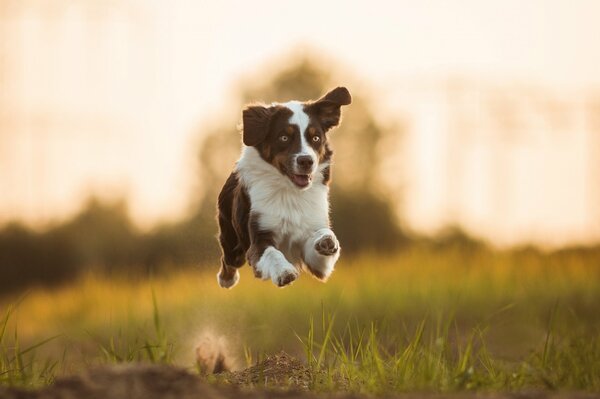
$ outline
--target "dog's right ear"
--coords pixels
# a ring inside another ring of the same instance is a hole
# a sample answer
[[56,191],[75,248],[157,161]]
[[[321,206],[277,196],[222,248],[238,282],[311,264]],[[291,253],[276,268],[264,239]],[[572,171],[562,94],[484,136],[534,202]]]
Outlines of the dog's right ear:
[[264,141],[267,135],[271,119],[274,112],[274,107],[266,107],[262,105],[249,105],[243,111],[243,143],[247,146],[254,146]]
[[327,131],[339,124],[341,116],[341,106],[347,105],[351,104],[352,100],[350,93],[345,87],[337,87],[329,92],[318,100],[310,103],[308,107],[317,117],[325,131]]

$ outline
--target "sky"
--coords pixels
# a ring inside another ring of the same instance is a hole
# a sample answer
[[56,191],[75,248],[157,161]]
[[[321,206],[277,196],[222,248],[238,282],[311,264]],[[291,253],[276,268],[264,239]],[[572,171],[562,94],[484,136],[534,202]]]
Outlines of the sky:
[[[218,118],[239,114],[239,109],[232,109],[238,85],[243,79],[264,79],[300,47],[314,49],[370,91],[372,100],[380,106],[382,118],[392,119],[400,113],[396,106],[404,100],[404,88],[414,82],[427,82],[455,75],[506,85],[520,83],[545,88],[565,98],[576,99],[600,89],[600,23],[600,3],[596,1],[370,1],[205,1],[139,1],[103,3],[63,1],[53,7],[41,2],[5,2],[2,50],[15,61],[2,83],[6,89],[0,99],[5,109],[23,117],[16,122],[24,124],[31,112],[42,109],[65,120],[83,114],[84,125],[97,114],[111,119],[107,131],[75,128],[72,136],[59,127],[40,138],[24,127],[17,137],[4,138],[5,148],[23,148],[22,155],[1,155],[0,182],[10,182],[0,203],[0,221],[16,217],[36,223],[67,216],[76,210],[85,192],[102,191],[126,195],[131,200],[132,214],[138,223],[147,226],[164,219],[175,219],[185,213],[191,196],[194,152],[205,128],[219,122]],[[433,229],[443,221],[426,217],[432,208],[414,208],[419,212],[412,221],[416,228]],[[70,147],[96,149],[78,159],[61,156]],[[47,20],[58,21],[52,35],[46,35]],[[518,215],[506,232],[521,225]],[[26,185],[15,182],[22,176],[31,176]],[[413,202],[418,202],[428,191],[420,191]],[[38,71],[51,65],[49,76]],[[440,215],[445,210],[434,204],[435,211]]]
[[[600,32],[596,21],[600,5],[593,1],[425,1],[419,2],[397,1],[360,1],[332,2],[306,0],[301,6],[282,1],[272,1],[200,3],[196,2],[182,3],[173,11],[180,32],[188,36],[189,48],[198,50],[198,54],[206,54],[205,72],[229,75],[239,73],[241,67],[258,64],[296,43],[315,45],[365,77],[378,83],[412,73],[453,71],[525,79],[534,79],[539,82],[574,87],[600,83],[597,66],[600,62],[600,52],[595,44]],[[219,60],[216,66],[211,60]]]
[[453,73],[493,79],[527,81],[560,89],[573,90],[600,86],[600,52],[597,42],[600,38],[600,27],[596,19],[600,12],[600,3],[593,1],[425,1],[303,1],[301,5],[283,1],[264,1],[242,2],[225,0],[217,2],[182,1],[165,3],[157,2],[155,12],[166,17],[160,22],[162,40],[172,42],[171,56],[168,60],[175,97],[181,100],[182,113],[189,114],[195,124],[193,112],[210,114],[225,106],[232,89],[248,72],[261,76],[258,71],[282,54],[302,45],[317,49],[374,87],[374,91],[393,92],[398,82],[418,76],[442,76]]

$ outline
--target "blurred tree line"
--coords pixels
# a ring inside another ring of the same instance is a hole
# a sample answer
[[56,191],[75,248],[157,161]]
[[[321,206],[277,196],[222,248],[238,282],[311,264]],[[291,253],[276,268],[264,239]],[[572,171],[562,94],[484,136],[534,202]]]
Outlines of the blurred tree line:
[[103,202],[91,197],[80,212],[72,218],[41,233],[16,223],[9,224],[0,230],[0,293],[6,293],[32,285],[57,284],[74,278],[84,272],[94,272],[135,276],[163,272],[176,267],[205,264],[216,258],[218,249],[214,238],[214,216],[197,214],[178,223],[158,226],[149,232],[140,232],[129,218],[125,201]]

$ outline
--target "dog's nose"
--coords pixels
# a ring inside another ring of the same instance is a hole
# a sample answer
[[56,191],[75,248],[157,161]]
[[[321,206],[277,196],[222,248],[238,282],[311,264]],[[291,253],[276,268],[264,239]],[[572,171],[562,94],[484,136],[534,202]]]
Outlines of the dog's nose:
[[303,155],[297,157],[297,165],[306,170],[312,168],[314,162],[311,156],[309,155]]

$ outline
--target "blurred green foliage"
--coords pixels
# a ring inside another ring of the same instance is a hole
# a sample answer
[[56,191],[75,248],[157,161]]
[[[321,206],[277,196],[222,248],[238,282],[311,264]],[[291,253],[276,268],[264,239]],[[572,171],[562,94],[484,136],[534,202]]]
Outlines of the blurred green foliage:
[[214,217],[199,213],[178,223],[161,225],[149,232],[140,232],[129,218],[125,202],[107,203],[91,197],[80,212],[71,219],[41,232],[34,231],[20,224],[12,223],[0,230],[0,293],[7,294],[34,285],[51,285],[70,280],[85,272],[95,272],[136,276],[162,272],[175,267],[184,267],[194,264],[207,264],[218,256],[218,248],[214,239],[215,229]]

